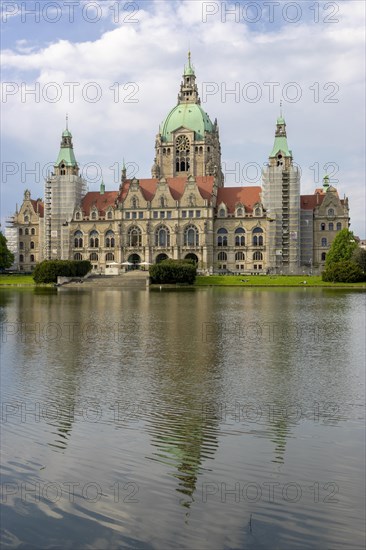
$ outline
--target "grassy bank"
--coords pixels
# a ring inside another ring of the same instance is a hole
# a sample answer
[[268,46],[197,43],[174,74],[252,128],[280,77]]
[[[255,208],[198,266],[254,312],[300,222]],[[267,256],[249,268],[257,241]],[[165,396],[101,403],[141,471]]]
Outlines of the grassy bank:
[[1,274],[0,277],[0,287],[3,286],[35,286],[35,284],[32,275],[24,275],[10,274],[12,275],[5,274]]
[[235,286],[248,287],[271,286],[309,287],[354,288],[366,289],[366,283],[332,283],[322,281],[321,276],[307,276],[263,275],[248,275],[238,276],[225,275],[221,276],[197,276],[195,286]]

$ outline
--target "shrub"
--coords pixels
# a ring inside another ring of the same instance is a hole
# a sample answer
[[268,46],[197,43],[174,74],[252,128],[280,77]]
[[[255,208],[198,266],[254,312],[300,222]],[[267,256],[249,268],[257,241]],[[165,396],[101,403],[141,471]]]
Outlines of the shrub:
[[33,275],[33,278],[36,284],[45,283],[57,283],[57,276],[70,277],[83,277],[93,268],[90,262],[85,260],[81,261],[57,260],[46,260],[36,265]]
[[149,270],[152,283],[157,284],[193,284],[196,276],[196,264],[191,260],[174,260],[168,259],[156,264],[152,265]]
[[322,280],[328,282],[335,282],[352,283],[361,282],[366,280],[365,276],[360,267],[355,262],[348,260],[334,263],[327,267],[322,273]]

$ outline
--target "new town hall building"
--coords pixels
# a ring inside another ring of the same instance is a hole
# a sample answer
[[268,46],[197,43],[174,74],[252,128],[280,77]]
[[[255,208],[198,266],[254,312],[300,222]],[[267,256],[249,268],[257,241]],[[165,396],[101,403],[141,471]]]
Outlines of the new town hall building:
[[22,271],[31,271],[36,263],[44,259],[89,259],[97,272],[105,272],[106,266],[118,264],[121,270],[126,263],[147,265],[168,258],[193,258],[201,271],[209,273],[225,270],[241,273],[259,272],[296,273],[323,266],[328,248],[338,231],[349,226],[348,200],[339,198],[337,191],[325,178],[323,188],[315,190],[313,195],[300,195],[300,176],[287,142],[286,124],[282,116],[277,119],[273,147],[263,174],[263,186],[225,187],[221,165],[221,150],[218,124],[201,107],[194,70],[189,55],[176,105],[161,124],[155,142],[155,156],[150,179],[128,179],[123,167],[119,189],[107,192],[102,182],[99,192],[87,192],[74,152],[72,136],[67,127],[63,133],[59,154],[54,166],[54,171],[45,183],[44,201],[32,199],[30,191],[26,190],[21,208],[16,211],[6,232],[9,247],[15,252],[15,267]]

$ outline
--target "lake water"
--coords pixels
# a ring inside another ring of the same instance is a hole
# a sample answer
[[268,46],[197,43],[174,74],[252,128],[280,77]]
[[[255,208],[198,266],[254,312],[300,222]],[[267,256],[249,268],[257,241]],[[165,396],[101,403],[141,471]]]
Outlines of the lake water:
[[365,292],[320,289],[256,289],[206,288],[174,291],[92,290],[0,290],[2,423],[1,516],[2,542],[5,548],[122,549],[360,549],[364,547],[365,385]]

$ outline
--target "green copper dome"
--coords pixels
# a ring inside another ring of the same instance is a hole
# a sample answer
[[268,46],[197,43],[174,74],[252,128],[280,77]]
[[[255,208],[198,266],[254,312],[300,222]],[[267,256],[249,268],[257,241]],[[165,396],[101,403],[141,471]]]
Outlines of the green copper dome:
[[195,140],[203,140],[205,131],[209,132],[213,132],[213,125],[207,113],[197,104],[191,103],[179,104],[171,110],[163,122],[160,127],[160,133],[162,137],[162,141],[172,141],[172,133],[179,128],[182,127],[186,128],[195,132]]
[[72,138],[72,135],[68,129],[67,129],[62,133],[62,137],[68,137]]

